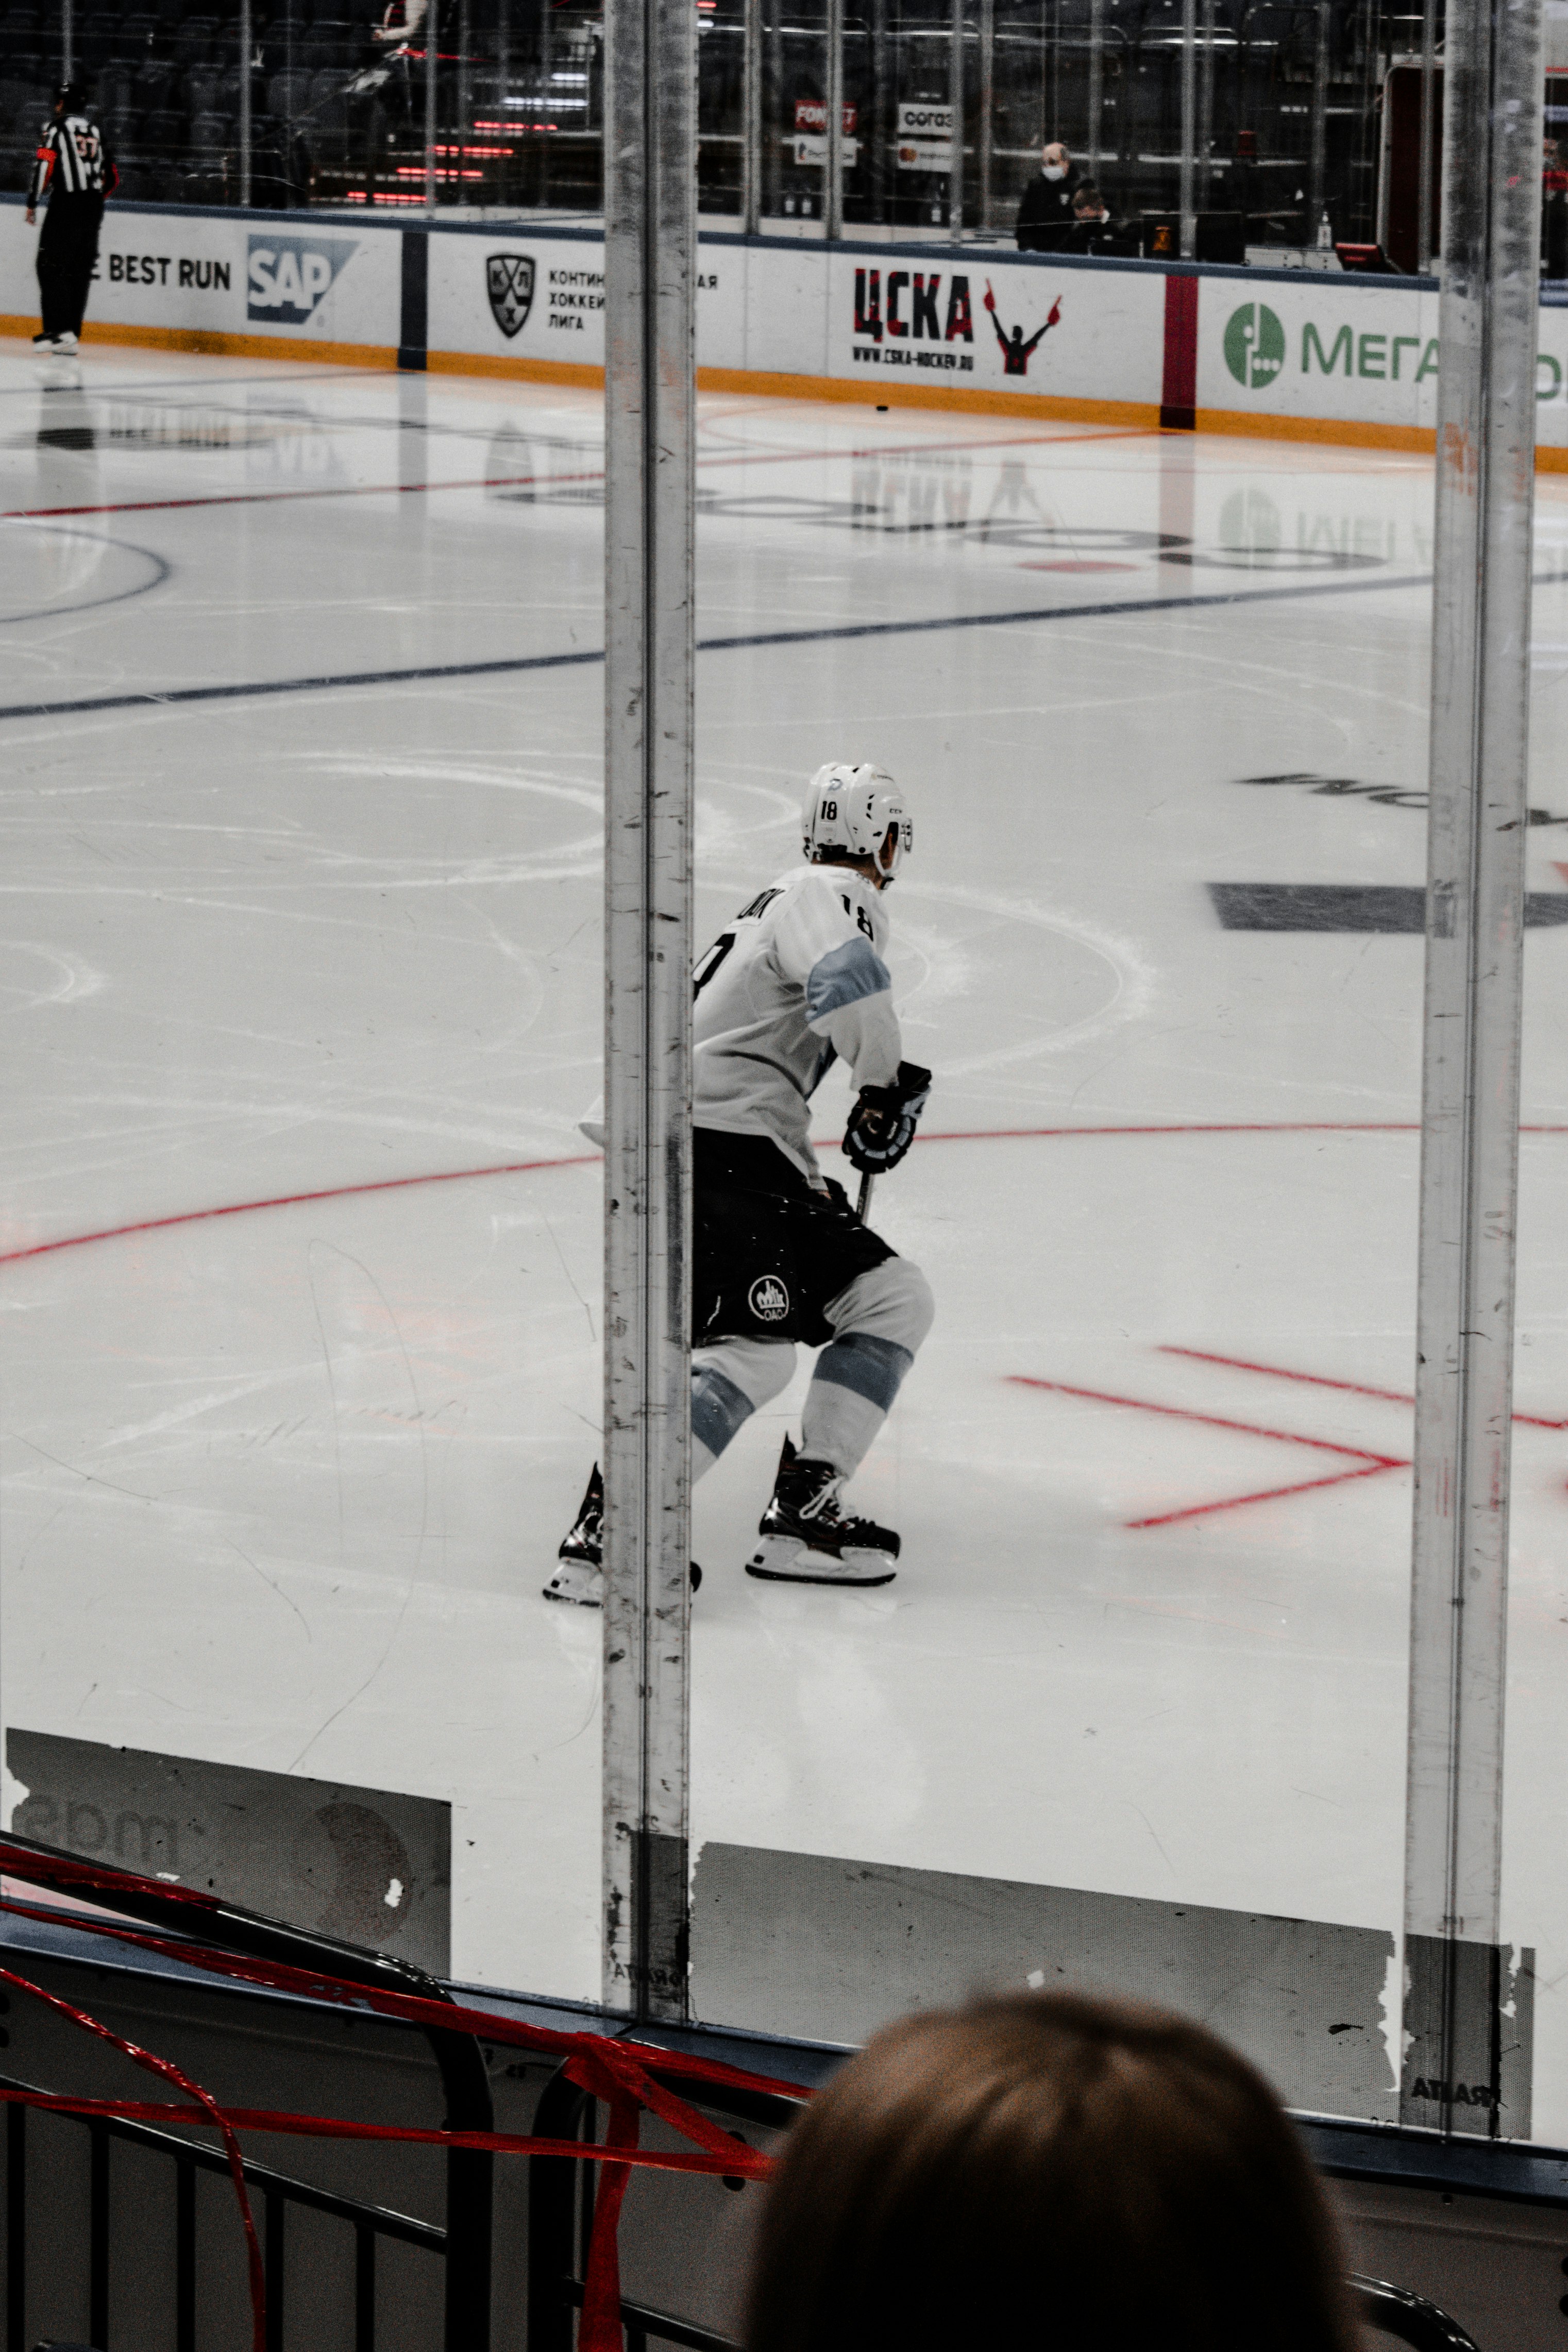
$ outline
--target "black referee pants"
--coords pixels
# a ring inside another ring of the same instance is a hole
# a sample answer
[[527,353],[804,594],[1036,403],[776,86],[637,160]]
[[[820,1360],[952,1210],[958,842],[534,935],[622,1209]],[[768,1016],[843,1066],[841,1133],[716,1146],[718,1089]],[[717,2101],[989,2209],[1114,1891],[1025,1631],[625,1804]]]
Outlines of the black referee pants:
[[102,194],[56,191],[51,196],[41,228],[37,257],[37,270],[40,288],[43,335],[52,339],[68,331],[79,335],[97,254],[104,205]]

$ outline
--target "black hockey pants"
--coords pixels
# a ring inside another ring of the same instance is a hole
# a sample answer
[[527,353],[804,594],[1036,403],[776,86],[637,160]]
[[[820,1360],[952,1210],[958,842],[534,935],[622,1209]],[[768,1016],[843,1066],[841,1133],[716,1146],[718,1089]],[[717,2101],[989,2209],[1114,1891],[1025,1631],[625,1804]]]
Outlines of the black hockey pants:
[[41,228],[37,257],[37,268],[41,296],[43,335],[53,339],[66,332],[80,332],[92,272],[97,257],[104,200],[100,194],[57,192],[51,196]]

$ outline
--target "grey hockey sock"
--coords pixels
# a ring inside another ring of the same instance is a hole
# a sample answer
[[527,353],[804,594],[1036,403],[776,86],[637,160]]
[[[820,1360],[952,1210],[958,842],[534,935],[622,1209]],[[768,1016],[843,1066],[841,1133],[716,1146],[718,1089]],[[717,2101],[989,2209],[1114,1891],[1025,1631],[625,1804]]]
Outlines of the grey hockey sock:
[[723,1339],[694,1355],[692,1365],[692,1474],[694,1484],[710,1470],[750,1414],[777,1396],[789,1382],[794,1364],[795,1349],[790,1342],[737,1339]]
[[834,1339],[820,1355],[803,1407],[801,1454],[810,1460],[829,1460],[843,1477],[852,1475],[870,1449],[914,1360],[912,1352],[896,1342],[854,1331]]
[[716,1367],[693,1365],[692,1378],[692,1478],[695,1485],[712,1467],[754,1408],[751,1400]]

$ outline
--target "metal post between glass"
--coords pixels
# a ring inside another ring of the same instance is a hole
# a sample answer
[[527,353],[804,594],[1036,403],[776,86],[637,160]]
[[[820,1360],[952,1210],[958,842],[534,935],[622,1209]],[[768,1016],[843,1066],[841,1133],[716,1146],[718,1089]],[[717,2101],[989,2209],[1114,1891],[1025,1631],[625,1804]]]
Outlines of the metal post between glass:
[[424,203],[427,214],[434,215],[437,199],[436,116],[436,89],[438,42],[436,27],[437,0],[431,0],[424,25],[424,102],[425,180]]
[[1424,275],[1431,271],[1436,249],[1432,199],[1432,185],[1437,126],[1435,103],[1436,88],[1437,0],[1424,0],[1422,24],[1420,118],[1417,205],[1417,270]]
[[1443,2130],[1495,2130],[1500,2104],[1508,1957],[1499,1949],[1542,105],[1541,0],[1493,9],[1490,0],[1454,0],[1445,53],[1444,269],[1439,335],[1411,1644],[1405,1893],[1405,2056],[1400,2114],[1407,2121],[1431,2122],[1434,2098]]
[[608,0],[605,257],[605,1124],[603,1563],[603,1999],[638,2017],[682,2019],[686,2013],[690,1520],[689,1271],[692,919],[696,14],[683,0]]
[[1196,0],[1183,0],[1180,96],[1181,111],[1179,182],[1180,249],[1182,257],[1190,259],[1196,256],[1195,152],[1197,139],[1197,28]]
[[964,230],[965,131],[964,0],[951,0],[949,75],[949,106],[951,116],[951,142],[949,161],[949,239],[955,243],[962,242]]
[[978,76],[977,143],[978,226],[983,236],[992,229],[995,86],[995,0],[979,0],[978,37]]
[[744,234],[753,236],[758,233],[762,210],[762,0],[744,0],[743,44],[741,227]]
[[822,214],[825,237],[832,242],[841,238],[843,224],[843,0],[826,0],[823,162],[824,182]]
[[238,124],[239,157],[238,202],[243,208],[250,206],[252,187],[253,132],[252,109],[254,32],[251,0],[239,0],[239,103]]
[[1326,142],[1330,57],[1332,0],[1317,0],[1315,33],[1314,73],[1310,127],[1310,161],[1308,188],[1308,216],[1304,226],[1303,245],[1312,246],[1317,242],[1325,207],[1326,185]]

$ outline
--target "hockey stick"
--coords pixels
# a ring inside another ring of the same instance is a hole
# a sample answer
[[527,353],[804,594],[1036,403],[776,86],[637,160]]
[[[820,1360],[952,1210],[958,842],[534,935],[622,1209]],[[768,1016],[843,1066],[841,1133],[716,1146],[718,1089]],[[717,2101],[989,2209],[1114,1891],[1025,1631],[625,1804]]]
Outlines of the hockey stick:
[[875,1178],[872,1172],[866,1171],[862,1177],[857,1205],[857,1216],[862,1225],[867,1223]]

